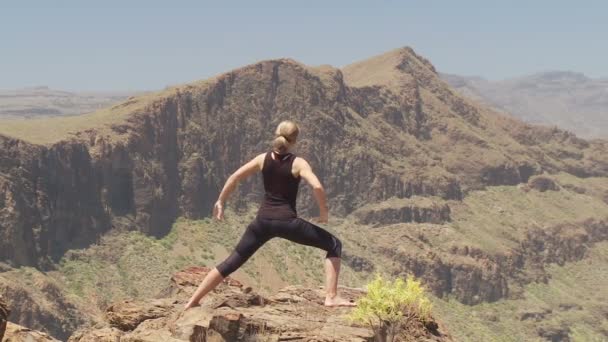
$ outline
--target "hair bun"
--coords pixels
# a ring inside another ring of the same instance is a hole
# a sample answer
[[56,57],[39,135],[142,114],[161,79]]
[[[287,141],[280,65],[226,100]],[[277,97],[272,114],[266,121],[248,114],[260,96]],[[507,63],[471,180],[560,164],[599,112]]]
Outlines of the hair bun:
[[273,147],[281,153],[285,153],[295,142],[297,138],[299,131],[298,125],[291,121],[287,120],[280,123],[277,127],[275,134],[275,138],[273,142]]

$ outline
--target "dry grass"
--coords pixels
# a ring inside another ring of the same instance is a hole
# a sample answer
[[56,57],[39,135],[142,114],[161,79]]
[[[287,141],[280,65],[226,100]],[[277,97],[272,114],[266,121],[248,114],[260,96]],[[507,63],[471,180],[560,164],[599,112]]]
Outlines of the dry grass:
[[392,87],[397,87],[401,86],[404,80],[401,74],[395,72],[396,68],[409,53],[406,49],[400,48],[363,61],[357,62],[342,68],[345,81],[349,86],[358,87],[381,85]]
[[188,92],[199,91],[207,86],[220,76],[210,79],[172,87],[158,92],[150,93],[130,98],[122,103],[87,114],[68,116],[46,117],[23,119],[16,118],[8,119],[0,119],[0,134],[21,139],[34,144],[49,145],[72,137],[76,137],[76,133],[92,129],[114,136],[111,126],[124,123],[128,118],[141,113],[145,113],[155,103],[174,96],[179,92]]
[[101,129],[110,125],[122,123],[128,117],[139,111],[143,110],[152,98],[146,95],[109,108],[100,110],[92,113],[74,116],[64,117],[56,117],[25,119],[4,119],[0,120],[0,134],[21,139],[35,144],[48,145],[70,137],[74,137],[77,132],[84,131],[90,129]]

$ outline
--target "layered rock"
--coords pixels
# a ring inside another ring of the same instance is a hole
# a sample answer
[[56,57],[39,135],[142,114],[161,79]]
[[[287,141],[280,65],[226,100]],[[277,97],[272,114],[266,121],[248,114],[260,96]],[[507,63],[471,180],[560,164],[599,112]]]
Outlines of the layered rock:
[[[183,305],[209,270],[205,268],[190,268],[176,274],[171,283],[161,294],[160,298],[148,303],[125,301],[113,305],[107,312],[108,325],[84,329],[77,332],[68,340],[72,342],[99,341],[311,341],[373,341],[373,334],[370,328],[350,323],[345,315],[349,312],[350,308],[328,308],[323,305],[324,295],[322,290],[306,288],[299,286],[290,286],[267,298],[261,296],[228,278],[202,300],[201,306],[183,311]],[[426,327],[421,325],[409,330],[416,338],[431,341],[448,341],[452,340],[436,323],[430,322]],[[341,293],[345,298],[355,299],[363,294],[362,289],[340,288]]]
[[11,312],[8,305],[4,300],[2,295],[0,295],[0,341],[13,342],[43,342],[47,341],[49,342],[60,341],[43,332],[33,330],[8,321],[9,316]]
[[498,300],[508,295],[508,278],[490,257],[480,260],[456,258],[429,251],[425,254],[402,252],[389,248],[379,248],[380,253],[389,257],[392,261],[393,275],[402,277],[412,274],[422,279],[427,287],[436,295],[441,297],[451,295],[461,302],[470,305],[477,304],[483,301],[490,302]]
[[98,236],[111,228],[108,212],[104,208],[100,196],[101,185],[97,170],[85,144],[65,141],[49,147],[32,145],[19,140],[0,136],[0,237],[0,260],[10,260],[14,265],[31,265],[48,266],[51,259],[60,257],[67,248],[82,248],[96,241]]
[[11,313],[8,307],[1,294],[0,297],[0,341],[3,341],[3,337],[5,333],[9,315]]
[[393,199],[376,204],[362,207],[355,211],[353,214],[356,218],[358,223],[379,225],[397,223],[433,223],[437,224],[446,222],[450,220],[450,209],[447,203],[425,199],[407,199],[401,200],[397,199]]
[[542,192],[549,191],[559,191],[560,187],[552,178],[545,176],[539,175],[531,178],[528,182],[527,186],[532,189]]
[[33,275],[25,281],[21,281],[26,277],[20,277],[14,274],[18,271],[0,273],[0,292],[3,296],[3,300],[10,309],[10,321],[23,326],[43,332],[61,340],[65,340],[80,326],[90,322],[90,312],[75,304],[72,298],[52,280],[42,274]]
[[60,342],[60,341],[45,333],[27,328],[20,325],[8,322],[5,333],[3,341],[8,342]]
[[526,238],[521,243],[520,247],[521,253],[525,255],[526,262],[532,265],[536,268],[542,268],[546,265],[552,263],[563,265],[567,262],[580,260],[584,258],[585,254],[592,244],[598,242],[608,240],[608,219],[600,220],[590,219],[579,223],[566,223],[544,229],[540,228],[532,228],[526,234]]
[[587,250],[597,242],[608,240],[608,220],[589,219],[582,222],[564,224],[542,228],[530,228],[517,247],[506,253],[490,254],[472,246],[452,246],[447,253],[421,244],[419,249],[413,249],[406,251],[394,248],[380,247],[375,249],[391,261],[389,265],[394,275],[403,276],[409,273],[421,278],[433,293],[439,296],[451,295],[463,303],[471,305],[485,301],[490,302],[509,297],[511,284],[522,285],[537,281],[548,282],[546,267],[551,264],[563,265],[567,262],[577,261],[583,259]]

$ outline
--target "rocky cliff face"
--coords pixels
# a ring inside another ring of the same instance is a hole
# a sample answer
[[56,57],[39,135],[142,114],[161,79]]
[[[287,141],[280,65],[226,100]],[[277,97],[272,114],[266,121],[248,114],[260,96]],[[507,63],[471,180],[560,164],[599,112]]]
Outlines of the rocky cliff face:
[[18,281],[19,277],[8,274],[0,273],[0,292],[4,295],[6,307],[10,308],[10,314],[7,318],[12,322],[17,323],[28,328],[43,331],[62,340],[66,340],[74,330],[84,324],[90,323],[90,313],[79,306],[75,305],[70,297],[65,295],[65,289],[61,288],[55,283],[41,274],[32,282],[23,283]]
[[48,147],[29,144],[19,140],[0,136],[0,237],[0,259],[10,261],[17,265],[31,265],[48,266],[48,258],[59,258],[67,248],[81,248],[94,242],[98,235],[110,229],[110,218],[99,195],[102,187],[98,170],[95,168],[87,147],[83,144],[65,141]]
[[10,310],[8,309],[8,305],[5,303],[2,295],[0,295],[0,341],[2,341],[5,333],[9,314],[10,314]]
[[43,332],[35,330],[10,322],[8,322],[6,330],[5,339],[2,341],[9,342],[60,342],[60,341]]
[[[302,133],[296,153],[308,159],[326,187],[333,214],[345,215],[364,205],[393,197],[434,196],[444,199],[461,199],[467,191],[488,185],[517,184],[542,171],[554,172],[563,170],[589,176],[608,175],[608,158],[602,146],[564,135],[561,131],[546,132],[499,116],[455,94],[441,81],[430,63],[406,47],[340,70],[327,67],[311,68],[287,59],[260,62],[199,83],[178,87],[153,96],[132,99],[111,109],[125,118],[116,122],[76,132],[69,138],[44,145],[32,144],[17,138],[0,136],[0,258],[16,265],[50,266],[66,249],[86,246],[110,229],[136,229],[155,236],[165,235],[176,217],[200,218],[208,214],[227,176],[246,161],[267,149],[274,128],[281,119],[293,119],[302,124]],[[231,203],[238,207],[261,198],[261,181],[257,178],[241,184]],[[304,187],[298,204],[301,214],[311,214],[315,211],[310,192]],[[135,102],[137,109],[129,110]]]
[[440,201],[426,200],[421,200],[417,198],[414,200],[402,199],[404,200],[392,199],[374,205],[364,206],[356,210],[353,214],[357,221],[362,224],[383,225],[395,223],[436,223],[434,224],[444,223],[450,220],[450,208],[448,204]]
[[510,296],[513,285],[519,286],[533,282],[548,282],[547,267],[552,264],[563,265],[567,262],[577,261],[583,259],[587,251],[596,243],[608,240],[608,221],[590,219],[582,222],[563,224],[541,228],[530,228],[522,240],[518,242],[518,246],[506,253],[490,254],[472,246],[453,246],[447,251],[443,252],[420,243],[420,250],[412,249],[408,252],[385,246],[376,247],[375,250],[386,256],[393,274],[397,276],[404,276],[409,272],[421,278],[434,293],[439,296],[451,295],[463,303],[473,305],[482,302],[493,302]]
[[[321,290],[292,286],[284,289],[269,298],[264,298],[241,284],[228,278],[215,290],[202,300],[201,306],[182,312],[182,306],[209,270],[205,268],[193,267],[177,273],[172,278],[170,286],[163,290],[157,299],[147,302],[122,301],[109,307],[106,314],[107,323],[103,326],[83,329],[71,336],[69,342],[81,342],[105,340],[146,341],[347,341],[371,341],[375,338],[370,328],[350,323],[346,317],[349,308],[328,308],[323,305],[324,296]],[[412,323],[403,329],[408,330],[410,340],[440,341],[451,341],[450,337],[436,322],[430,322],[425,326]],[[342,288],[342,293],[345,297],[355,299],[364,293],[359,289]]]
[[13,342],[29,341],[38,342],[42,342],[46,341],[51,342],[58,341],[45,333],[33,330],[8,321],[9,316],[11,312],[8,305],[0,294],[0,341]]

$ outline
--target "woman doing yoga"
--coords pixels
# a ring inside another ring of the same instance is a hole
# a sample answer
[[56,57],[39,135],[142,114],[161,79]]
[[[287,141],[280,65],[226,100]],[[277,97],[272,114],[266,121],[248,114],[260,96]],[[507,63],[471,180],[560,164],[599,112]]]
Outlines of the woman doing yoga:
[[319,222],[324,223],[328,222],[328,211],[324,189],[306,160],[289,152],[295,144],[300,129],[293,121],[282,121],[277,128],[272,150],[257,156],[242,166],[228,178],[213,209],[213,216],[222,221],[224,216],[223,209],[224,202],[240,181],[259,171],[262,171],[265,193],[264,198],[255,218],[248,226],[234,250],[227,258],[208,273],[186,305],[185,309],[199,305],[199,301],[225,278],[246,262],[264,243],[275,237],[283,238],[297,243],[316,247],[326,251],[325,262],[326,279],[325,284],[326,293],[325,306],[354,306],[355,304],[337,295],[337,282],[340,268],[341,246],[340,240],[327,231],[297,216],[296,207],[296,199],[299,183],[302,178],[312,186],[314,196],[320,208]]

